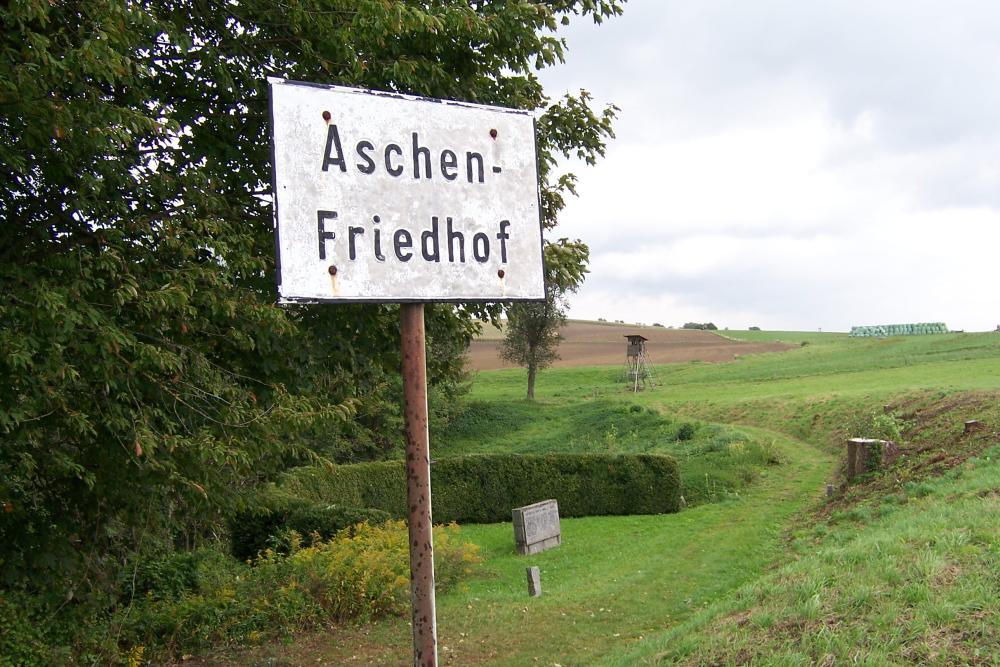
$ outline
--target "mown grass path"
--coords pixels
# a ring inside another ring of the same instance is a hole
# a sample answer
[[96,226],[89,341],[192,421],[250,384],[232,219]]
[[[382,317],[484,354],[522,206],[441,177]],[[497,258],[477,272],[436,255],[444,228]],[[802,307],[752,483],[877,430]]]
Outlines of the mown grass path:
[[[783,531],[794,516],[817,498],[832,471],[833,457],[808,444],[765,429],[746,429],[772,444],[784,462],[765,471],[761,478],[737,497],[670,515],[568,519],[562,521],[564,546],[532,557],[514,555],[510,524],[465,527],[463,536],[481,546],[486,574],[438,600],[441,665],[588,665],[609,653],[619,651],[653,633],[678,623],[781,560]],[[409,663],[410,633],[406,620],[394,620],[355,630],[336,630],[308,642],[309,663],[401,665]],[[531,564],[542,568],[543,598],[527,598],[524,569]]]

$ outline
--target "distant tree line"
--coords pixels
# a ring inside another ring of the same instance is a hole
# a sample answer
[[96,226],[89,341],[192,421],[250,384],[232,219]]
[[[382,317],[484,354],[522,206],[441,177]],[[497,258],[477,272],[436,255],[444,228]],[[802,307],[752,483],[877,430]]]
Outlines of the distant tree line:
[[718,328],[714,323],[710,322],[706,323],[702,323],[688,322],[683,325],[682,329],[707,330],[717,330]]

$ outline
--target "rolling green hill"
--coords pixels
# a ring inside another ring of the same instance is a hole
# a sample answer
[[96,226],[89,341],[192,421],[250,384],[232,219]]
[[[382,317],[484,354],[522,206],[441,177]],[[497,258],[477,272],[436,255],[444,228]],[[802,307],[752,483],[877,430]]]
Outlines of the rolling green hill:
[[[437,598],[442,665],[557,665],[776,664],[995,664],[1000,661],[1000,606],[995,595],[1000,567],[1000,525],[995,520],[1000,490],[1000,334],[953,334],[884,339],[851,339],[843,335],[749,332],[758,339],[806,342],[788,352],[747,356],[722,364],[691,363],[656,367],[661,385],[634,395],[626,390],[618,368],[562,368],[540,373],[535,404],[523,401],[523,370],[480,372],[463,413],[444,431],[432,433],[433,457],[475,452],[658,451],[677,456],[694,505],[675,515],[564,519],[562,547],[527,558],[514,554],[510,523],[462,526],[462,537],[477,544],[484,561],[477,577]],[[288,644],[265,645],[248,654],[212,655],[212,664],[244,664],[251,659],[282,665],[310,663],[395,665],[408,662],[410,639],[406,619],[389,619],[368,627],[336,626]],[[890,470],[847,483],[841,472],[845,440],[885,422],[901,430],[902,458]],[[527,598],[523,568],[541,567],[543,597]],[[977,418],[983,427],[966,435],[963,422]],[[683,424],[691,424],[691,437],[677,438]]]

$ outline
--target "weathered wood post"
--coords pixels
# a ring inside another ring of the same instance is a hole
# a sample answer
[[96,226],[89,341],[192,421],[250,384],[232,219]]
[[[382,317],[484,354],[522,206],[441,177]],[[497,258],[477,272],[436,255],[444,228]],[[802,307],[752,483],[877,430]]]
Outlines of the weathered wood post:
[[426,383],[426,353],[423,303],[401,305],[400,315],[401,324],[402,369],[405,416],[408,526],[411,585],[412,626],[414,645],[414,664],[420,667],[437,665],[437,634],[433,547],[428,413]]
[[963,432],[966,434],[972,433],[981,429],[984,425],[979,421],[974,419],[972,420],[968,420],[964,422],[964,428]]

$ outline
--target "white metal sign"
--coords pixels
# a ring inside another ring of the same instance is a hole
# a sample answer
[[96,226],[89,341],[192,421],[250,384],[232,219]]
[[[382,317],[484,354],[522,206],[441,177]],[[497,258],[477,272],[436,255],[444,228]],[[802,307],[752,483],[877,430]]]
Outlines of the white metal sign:
[[341,301],[374,302],[539,300],[545,298],[534,120],[529,112],[337,87],[329,87],[270,79],[279,303]]

